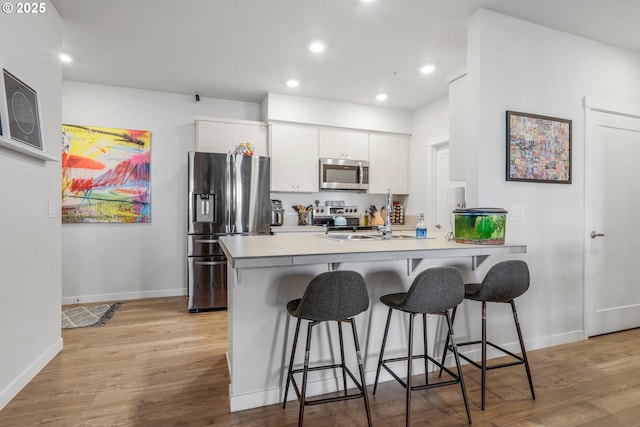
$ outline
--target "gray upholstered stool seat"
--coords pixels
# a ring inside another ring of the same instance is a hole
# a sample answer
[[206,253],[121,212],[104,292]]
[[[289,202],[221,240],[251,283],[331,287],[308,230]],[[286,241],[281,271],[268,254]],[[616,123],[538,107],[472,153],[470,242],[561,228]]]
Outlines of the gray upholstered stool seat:
[[[286,406],[289,385],[292,384],[300,403],[298,425],[302,426],[305,406],[363,397],[368,424],[371,425],[370,408],[365,381],[364,370],[355,323],[353,317],[367,310],[369,306],[369,297],[364,279],[359,273],[351,271],[331,271],[319,275],[312,279],[301,298],[290,301],[287,305],[287,310],[290,315],[297,318],[296,329],[291,352],[284,397],[283,407]],[[326,321],[336,321],[338,325],[338,332],[340,347],[341,363],[309,367],[309,360],[312,332],[312,328]],[[342,372],[344,395],[306,400],[306,391],[308,371],[340,368]],[[354,340],[356,355],[360,376],[360,382],[356,379],[345,363],[342,323],[350,323]],[[307,331],[304,368],[293,369],[294,358],[302,319],[309,321]],[[347,374],[359,391],[355,393],[347,393]],[[293,375],[302,372],[301,390]]]
[[[447,320],[448,336],[453,342],[452,325],[448,310],[457,306],[464,299],[464,286],[462,277],[459,271],[452,267],[439,267],[426,270],[418,274],[407,292],[388,294],[381,297],[380,301],[389,308],[383,340],[378,363],[373,393],[375,394],[382,367],[406,389],[406,425],[410,426],[411,391],[456,384],[460,385],[467,415],[468,423],[472,423],[463,375],[455,346],[452,347],[456,359],[457,373],[451,371],[428,355],[427,340],[427,314],[435,314],[444,316]],[[384,359],[384,352],[393,310],[398,310],[409,314],[408,355],[403,357]],[[422,314],[423,320],[423,331],[424,355],[413,355],[413,333],[414,319],[417,314]],[[451,376],[453,380],[428,383],[428,361],[443,369]],[[425,384],[412,385],[412,363],[413,359],[424,359],[425,371]],[[407,375],[406,382],[399,378],[387,364],[405,360],[407,364]]]
[[[470,345],[481,344],[481,363],[477,363],[462,353],[459,356],[481,370],[482,409],[485,409],[486,383],[486,371],[516,365],[524,364],[532,396],[535,400],[535,394],[532,379],[514,299],[522,295],[529,289],[530,275],[526,262],[519,260],[502,261],[490,268],[481,283],[465,284],[465,299],[482,302],[482,337],[480,341],[473,341],[458,343],[458,347]],[[486,302],[501,303],[510,303],[521,350],[522,356],[517,355],[487,340],[486,321]],[[513,361],[487,366],[487,345],[492,347],[511,357]],[[442,360],[443,364],[448,349],[452,349],[447,340]],[[452,314],[452,323],[455,319],[456,309]]]

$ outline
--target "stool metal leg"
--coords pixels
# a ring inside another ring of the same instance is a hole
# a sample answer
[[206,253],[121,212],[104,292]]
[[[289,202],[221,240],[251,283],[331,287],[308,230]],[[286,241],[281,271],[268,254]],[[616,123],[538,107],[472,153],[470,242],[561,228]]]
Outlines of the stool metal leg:
[[484,410],[485,408],[486,384],[487,358],[487,347],[486,324],[486,302],[482,300],[482,327],[481,350],[481,355],[482,359],[481,366],[481,409]]
[[[449,345],[449,343],[450,337],[448,333],[445,342],[443,353],[441,361],[441,366],[439,372],[439,377],[443,376],[442,375],[443,369],[444,364],[445,366],[445,361]],[[452,308],[451,321],[452,327],[455,320],[456,313],[457,309],[457,306],[456,306]],[[453,331],[451,331],[451,334],[453,334]]]
[[309,366],[310,346],[311,342],[312,328],[320,322],[310,322],[308,325],[307,337],[305,351],[303,373],[302,384],[300,398],[300,405],[298,422],[298,426],[302,427],[306,395],[307,378],[308,376]]
[[535,394],[529,365],[524,343],[515,305],[515,301],[511,300],[510,302],[512,309],[514,319],[519,340],[522,354],[522,358],[523,358],[530,387],[532,397],[535,401]]
[[385,347],[389,328],[392,312],[392,308],[389,308],[388,313],[383,339],[378,362],[375,380],[374,384],[373,393],[375,395],[377,388],[380,373],[382,365]]
[[347,395],[347,382],[346,377],[344,349],[343,335],[341,323],[342,322],[338,321],[337,322],[339,337],[340,348],[341,362],[342,374],[343,380],[344,394]]
[[301,318],[298,317],[296,327],[293,344],[291,352],[289,365],[286,382],[285,391],[284,395],[283,408],[286,408],[287,397],[291,379],[294,359],[297,344],[301,322]]
[[423,312],[422,318],[423,316],[423,341],[424,357],[425,379],[425,384],[429,384],[428,373],[428,350],[427,327],[427,314]]
[[408,359],[406,387],[406,426],[409,427],[410,425],[410,414],[412,383],[411,379],[412,375],[412,368],[413,338],[413,334],[414,320],[415,314],[409,312],[410,319],[409,324],[408,347]]
[[[365,375],[363,363],[354,319],[352,318],[347,320],[351,324],[358,365],[361,379],[362,392],[365,404],[365,408],[369,427],[372,425],[369,400],[365,380]],[[345,387],[345,393],[346,391],[346,385]]]
[[448,311],[445,311],[444,314],[446,318],[448,327],[448,331],[447,338],[450,338],[459,379],[467,416],[469,425],[472,423],[470,411],[468,398],[464,381],[461,364],[456,345],[453,332],[453,319],[449,315]]

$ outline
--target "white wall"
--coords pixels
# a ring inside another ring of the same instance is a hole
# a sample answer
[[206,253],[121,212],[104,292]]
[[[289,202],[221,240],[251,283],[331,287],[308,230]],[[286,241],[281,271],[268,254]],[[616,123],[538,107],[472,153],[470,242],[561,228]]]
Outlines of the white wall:
[[[2,192],[2,202],[0,212],[0,331],[0,410],[62,349],[60,314],[61,275],[60,270],[61,251],[60,247],[61,231],[59,211],[61,166],[59,162],[45,162],[0,147],[0,188]],[[59,159],[61,109],[60,102],[62,71],[57,55],[62,45],[61,19],[50,3],[46,2],[46,13],[38,15],[3,14],[0,18],[0,64],[37,91],[38,96],[43,139],[47,153]],[[48,202],[54,202],[57,212],[54,218],[48,218]]]
[[[468,134],[474,147],[468,154],[472,156],[473,169],[467,172],[468,184],[466,200],[473,200],[476,206],[508,207],[518,206],[524,209],[525,217],[522,221],[507,221],[507,240],[528,244],[528,253],[523,257],[530,265],[532,276],[531,289],[519,300],[519,312],[525,338],[532,343],[532,348],[575,340],[583,338],[583,261],[584,215],[584,120],[583,96],[591,96],[640,105],[640,55],[485,10],[479,10],[469,20],[467,70],[470,81]],[[572,173],[573,183],[569,185],[536,183],[509,182],[505,181],[505,110],[534,113],[573,120]],[[508,312],[504,310],[489,326],[500,330],[509,327]],[[488,265],[483,265],[480,271],[485,272]]]
[[414,111],[412,119],[413,125],[412,134],[409,144],[409,194],[406,205],[406,214],[414,216],[421,212],[425,213],[428,225],[432,223],[431,213],[434,199],[433,184],[434,161],[433,150],[434,146],[448,142],[448,98],[444,97]]
[[312,124],[324,126],[407,134],[411,133],[411,113],[406,110],[402,110],[333,101],[314,98],[285,95],[270,92],[263,102],[263,121],[274,121],[291,122],[305,124]]
[[204,116],[248,120],[260,120],[261,108],[260,104],[215,99],[202,97],[198,104],[192,96],[67,81],[63,84],[62,121],[67,124],[151,130],[151,224],[63,224],[62,229],[62,294],[64,303],[142,298],[186,294],[186,222],[187,152],[195,150],[195,116]]

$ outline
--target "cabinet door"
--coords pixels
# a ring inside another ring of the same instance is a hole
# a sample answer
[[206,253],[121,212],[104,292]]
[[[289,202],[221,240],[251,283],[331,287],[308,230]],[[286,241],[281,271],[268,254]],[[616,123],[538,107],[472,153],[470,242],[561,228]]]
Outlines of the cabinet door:
[[222,153],[226,153],[234,150],[232,124],[228,123],[210,121],[196,120],[196,151],[205,152]]
[[250,142],[254,148],[255,155],[262,156],[267,156],[267,132],[266,125],[258,123],[231,123],[215,121],[201,120],[196,120],[196,151],[220,153],[234,152],[236,144]]
[[270,141],[271,159],[271,190],[285,192],[319,192],[319,187],[318,134],[318,130],[312,128],[276,125],[270,125],[271,137]]
[[298,127],[300,128],[294,128],[295,136],[296,168],[296,191],[307,192],[319,192],[319,168],[318,145],[318,129]]
[[352,131],[324,130],[319,131],[319,156],[323,158],[329,158],[359,160],[368,160],[368,134],[362,132]]
[[369,134],[369,162],[370,164],[369,175],[370,184],[369,193],[385,193],[386,189],[390,188],[393,194],[408,194],[408,137],[391,135]]
[[267,156],[267,130],[266,125],[238,124],[233,125],[233,134],[232,136],[234,148],[236,144],[250,142],[254,148],[254,155],[261,156]]
[[295,135],[294,128],[288,126],[270,125],[270,131],[271,175],[271,191],[277,191],[288,192],[295,191],[295,177],[296,173],[295,148]]

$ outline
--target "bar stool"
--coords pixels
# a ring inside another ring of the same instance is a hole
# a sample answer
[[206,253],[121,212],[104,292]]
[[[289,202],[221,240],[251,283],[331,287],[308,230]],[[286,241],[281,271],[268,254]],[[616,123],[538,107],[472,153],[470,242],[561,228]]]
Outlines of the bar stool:
[[[535,401],[535,394],[527,356],[514,300],[529,289],[530,276],[527,264],[521,260],[508,260],[497,264],[490,268],[483,280],[480,284],[474,283],[465,285],[465,299],[482,302],[482,336],[481,341],[473,341],[458,343],[458,347],[469,345],[481,344],[481,363],[479,364],[462,353],[459,356],[481,370],[481,383],[482,409],[485,410],[486,380],[486,371],[516,365],[524,363],[532,397]],[[486,302],[503,303],[510,303],[521,350],[522,356],[517,355],[487,340],[486,321]],[[514,359],[514,361],[487,366],[487,344]],[[442,362],[443,366],[447,351],[451,348],[447,340],[443,354]],[[454,308],[452,315],[452,323],[455,319],[456,309]]]
[[[453,338],[452,325],[448,310],[456,307],[464,298],[464,285],[461,273],[454,267],[438,267],[425,270],[417,275],[407,293],[397,293],[384,295],[379,300],[389,308],[384,335],[378,363],[373,393],[375,394],[377,388],[381,367],[385,368],[406,390],[406,426],[410,425],[411,392],[413,391],[449,385],[460,384],[469,425],[472,422],[462,370]],[[447,342],[451,339],[457,370],[456,374],[428,355],[427,346],[427,314],[435,314],[445,316],[448,328]],[[408,351],[408,356],[389,359],[384,359],[384,352],[393,310],[399,310],[409,314]],[[422,314],[423,320],[424,355],[413,355],[413,335],[414,319],[417,314]],[[453,379],[448,381],[441,381],[429,384],[428,379],[428,360],[445,370]],[[412,386],[412,360],[424,358],[425,368],[425,384]],[[400,378],[388,367],[387,362],[407,361],[407,376],[406,383]]]
[[[300,403],[298,426],[302,426],[305,406],[358,398],[363,397],[369,427],[371,424],[371,418],[369,401],[366,388],[363,364],[355,324],[353,317],[369,308],[369,298],[364,279],[359,273],[352,271],[331,271],[320,274],[311,280],[301,299],[292,300],[287,305],[287,309],[290,315],[297,318],[296,329],[291,352],[284,397],[283,409],[286,405],[289,386],[291,382]],[[336,321],[338,325],[340,347],[341,363],[314,367],[309,367],[309,358],[312,333],[312,328],[326,321]],[[345,395],[311,400],[306,400],[306,391],[308,371],[341,368]],[[353,335],[361,383],[358,382],[345,363],[342,327],[342,323],[350,323]],[[304,365],[302,369],[293,369],[293,365],[299,332],[302,319],[309,321],[307,331]],[[347,394],[347,374],[358,388],[358,393]],[[302,380],[300,391],[293,375],[302,372]]]

